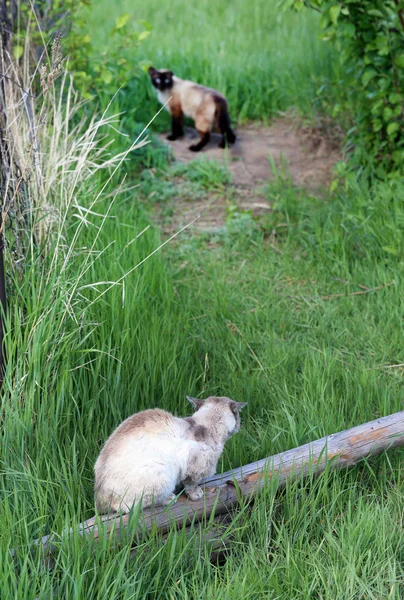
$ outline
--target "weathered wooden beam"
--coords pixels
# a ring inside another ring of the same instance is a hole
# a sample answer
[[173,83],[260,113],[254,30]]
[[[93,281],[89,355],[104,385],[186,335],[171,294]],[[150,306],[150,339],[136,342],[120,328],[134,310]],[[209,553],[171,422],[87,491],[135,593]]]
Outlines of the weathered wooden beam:
[[[204,497],[197,501],[190,501],[182,494],[176,503],[168,507],[158,507],[142,510],[139,520],[139,534],[149,531],[153,527],[157,527],[163,534],[176,524],[183,526],[213,516],[218,517],[236,508],[243,499],[251,497],[269,481],[275,479],[276,485],[281,486],[289,479],[295,479],[312,473],[319,474],[325,470],[327,464],[330,468],[342,468],[350,466],[367,457],[404,445],[404,411],[402,411],[317,440],[304,445],[209,478],[204,481]],[[115,536],[119,539],[128,526],[129,515],[111,516],[105,515],[91,518],[76,526],[82,535],[90,535],[95,539],[113,530]],[[48,535],[37,541],[47,553],[53,553],[55,540],[54,535]]]

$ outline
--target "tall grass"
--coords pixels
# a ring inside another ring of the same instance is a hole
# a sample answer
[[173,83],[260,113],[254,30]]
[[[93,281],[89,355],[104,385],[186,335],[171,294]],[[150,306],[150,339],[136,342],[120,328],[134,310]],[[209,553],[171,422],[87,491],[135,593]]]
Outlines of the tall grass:
[[[47,252],[33,242],[20,274],[10,271],[7,347],[8,365],[1,398],[0,489],[0,598],[12,598],[120,598],[254,598],[400,599],[404,593],[402,529],[403,471],[401,450],[367,461],[349,470],[289,484],[281,494],[272,485],[228,527],[231,540],[226,563],[220,567],[210,564],[208,547],[197,527],[189,539],[181,529],[171,531],[164,545],[156,531],[131,555],[130,545],[101,535],[100,541],[62,532],[93,514],[93,465],[102,443],[115,426],[132,412],[157,405],[180,415],[190,411],[184,395],[224,394],[249,402],[240,433],[228,443],[218,469],[230,468],[402,408],[402,365],[403,309],[403,188],[391,181],[370,185],[365,178],[349,179],[333,198],[318,200],[281,183],[267,188],[273,212],[258,224],[250,215],[230,216],[225,228],[211,237],[197,237],[184,233],[133,271],[162,242],[144,209],[144,185],[134,188],[124,177],[126,154],[114,157],[112,147],[99,151],[98,141],[104,128],[114,125],[107,117],[95,117],[87,131],[76,119],[71,87],[66,87],[67,104],[53,102],[54,125],[41,129],[41,168],[46,169],[47,201],[57,207],[56,235],[49,237]],[[56,535],[53,571],[48,571],[33,540],[51,531]],[[350,294],[393,282],[391,286],[359,296]],[[248,31],[249,7],[239,3]],[[199,183],[206,191],[210,172]],[[184,5],[184,15],[197,9]],[[233,82],[243,79],[240,67]],[[266,10],[260,2],[255,10]]]
[[[188,541],[181,532],[172,532],[164,547],[155,532],[130,559],[128,545],[117,549],[110,539],[98,543],[75,536],[57,541],[56,565],[52,573],[44,571],[32,540],[50,531],[58,533],[93,513],[92,466],[102,443],[113,428],[131,412],[156,405],[182,415],[188,412],[185,394],[225,394],[250,402],[240,434],[229,442],[218,468],[224,469],[293,447],[326,434],[401,409],[402,370],[384,367],[402,362],[402,265],[386,244],[402,231],[402,192],[385,183],[375,190],[354,183],[331,204],[299,196],[293,190],[272,188],[269,192],[278,202],[267,226],[270,232],[280,224],[275,251],[269,247],[264,229],[257,229],[252,222],[234,223],[208,245],[188,237],[175,247],[155,256],[100,298],[101,282],[115,281],[156,248],[159,236],[151,229],[136,237],[148,223],[135,197],[129,194],[117,198],[100,233],[95,227],[82,228],[79,245],[61,274],[47,272],[48,263],[28,269],[10,315],[9,368],[6,393],[2,400],[3,429],[1,460],[0,549],[4,597],[45,598],[52,593],[78,598],[117,598],[216,597],[323,598],[402,597],[402,466],[399,452],[371,461],[345,473],[326,473],[320,480],[291,484],[278,498],[270,488],[243,519],[234,523],[228,560],[222,569],[209,564],[209,547],[199,539],[198,529]],[[70,291],[88,256],[79,249],[93,247],[97,255],[68,303]],[[351,291],[392,282],[396,285],[361,296],[348,296]],[[321,299],[342,290],[347,297]],[[11,546],[18,552],[13,561],[7,553]],[[98,210],[109,205],[107,198]]]
[[[116,4],[101,0],[87,16],[87,27],[97,51],[105,50],[105,45],[116,18],[123,13],[129,13],[133,22],[146,20],[152,28],[150,36],[141,43],[138,49],[128,48],[125,57],[134,64],[134,76],[120,96],[120,102],[132,119],[143,122],[148,119],[157,106],[147,75],[136,77],[136,64],[142,62],[172,69],[179,77],[190,79],[221,90],[228,98],[233,119],[240,121],[251,119],[269,120],[279,112],[295,107],[305,114],[311,115],[319,110],[317,92],[326,80],[335,88],[332,94],[335,100],[338,95],[338,83],[341,77],[336,52],[325,42],[319,39],[320,29],[317,14],[305,10],[298,14],[284,10],[276,3],[262,0],[249,4],[242,0],[229,3],[204,0],[196,4],[175,0],[167,4],[158,0],[143,2],[123,0]],[[153,127],[165,122],[162,114]]]

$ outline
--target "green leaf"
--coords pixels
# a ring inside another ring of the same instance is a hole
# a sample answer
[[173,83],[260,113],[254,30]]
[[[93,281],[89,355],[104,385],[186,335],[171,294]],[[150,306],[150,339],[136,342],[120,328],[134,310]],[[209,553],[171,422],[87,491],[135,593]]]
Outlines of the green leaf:
[[365,87],[369,84],[370,80],[377,74],[377,71],[374,69],[370,67],[368,68],[366,68],[362,76],[362,82]]
[[402,113],[402,104],[397,104],[393,110],[392,112],[393,116],[399,117]]
[[138,40],[141,41],[145,39],[149,36],[151,32],[146,30],[146,31],[141,32],[138,37]]
[[319,38],[322,41],[327,41],[335,39],[336,35],[335,36],[335,32],[333,32],[327,31],[329,32],[320,35]]
[[379,55],[384,56],[388,55],[390,51],[388,38],[384,35],[378,35],[375,41],[375,45],[378,51]]
[[382,17],[384,16],[382,12],[380,10],[376,9],[369,9],[366,11],[368,15],[378,17]]
[[138,65],[142,71],[146,73],[151,65],[152,65],[152,62],[149,60],[143,60],[138,62]]
[[152,27],[148,21],[144,20],[139,20],[138,23],[143,26],[146,30],[151,31],[152,29]]
[[393,159],[397,165],[399,164],[403,164],[404,162],[404,150],[397,150],[392,153]]
[[330,19],[333,24],[336,25],[338,20],[339,15],[341,11],[341,5],[335,5],[331,7],[330,6],[329,13]]
[[387,133],[391,138],[399,129],[399,124],[396,122],[391,122],[387,127]]
[[390,121],[393,115],[393,112],[391,108],[387,106],[387,107],[384,108],[383,113],[383,118],[385,122],[386,122]]
[[392,104],[401,104],[403,101],[403,95],[399,93],[394,93],[396,92],[389,94],[389,99]]
[[128,22],[130,17],[130,15],[126,13],[120,16],[116,19],[116,24],[115,29],[118,30],[125,26]]
[[337,179],[333,179],[331,182],[330,187],[330,191],[331,193],[335,192],[338,187],[339,183],[339,180]]
[[345,36],[352,38],[355,36],[356,30],[356,29],[353,23],[349,22],[344,22],[339,24],[339,31]]
[[372,103],[371,113],[375,115],[380,112],[381,112],[381,110],[384,105],[384,99],[381,99],[377,101]]
[[325,28],[329,26],[330,20],[327,14],[325,13],[321,14],[320,23],[321,28],[325,29]]
[[390,254],[397,255],[398,255],[398,249],[392,246],[384,246],[382,247],[384,251]]
[[396,66],[403,68],[404,68],[404,53],[401,53],[395,57],[395,61]]
[[13,54],[16,59],[18,59],[22,57],[24,49],[23,50],[23,46],[19,45],[15,45],[13,49]]
[[101,72],[101,77],[104,83],[107,85],[111,83],[113,78],[112,74],[110,70],[105,70]]
[[377,80],[377,85],[381,92],[386,92],[388,88],[392,86],[392,81],[389,77],[385,76],[380,76]]
[[376,132],[380,131],[382,129],[383,125],[382,121],[379,119],[374,119],[373,122],[373,130]]

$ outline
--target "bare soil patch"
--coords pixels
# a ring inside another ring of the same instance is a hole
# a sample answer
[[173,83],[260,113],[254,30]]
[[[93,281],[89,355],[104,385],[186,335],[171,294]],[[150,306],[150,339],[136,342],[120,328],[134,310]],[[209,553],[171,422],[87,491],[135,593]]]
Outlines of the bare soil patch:
[[[237,141],[226,150],[217,147],[221,136],[213,134],[210,142],[202,152],[196,153],[190,151],[189,147],[198,136],[194,129],[188,128],[184,137],[173,142],[166,140],[165,136],[159,136],[170,148],[176,161],[184,163],[200,159],[210,159],[226,164],[232,178],[230,201],[244,211],[250,211],[257,216],[271,210],[270,200],[265,192],[266,184],[278,175],[290,179],[293,185],[316,194],[322,194],[330,182],[332,168],[340,157],[338,143],[313,128],[305,127],[294,118],[279,118],[269,126],[250,124],[236,129]],[[191,221],[199,214],[201,218],[193,225],[193,229],[207,231],[222,227],[226,219],[226,210],[229,204],[229,195],[215,192],[207,195],[203,198],[188,198],[180,197],[173,207],[170,227],[165,223],[164,229],[174,229],[182,226]]]

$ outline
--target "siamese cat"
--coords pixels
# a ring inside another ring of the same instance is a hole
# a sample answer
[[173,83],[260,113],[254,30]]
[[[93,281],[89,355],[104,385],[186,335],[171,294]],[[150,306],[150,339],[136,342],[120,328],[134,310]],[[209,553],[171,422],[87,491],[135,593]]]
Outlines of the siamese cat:
[[203,496],[202,488],[197,484],[202,478],[215,474],[218,460],[223,451],[226,440],[240,429],[240,411],[247,403],[236,402],[226,397],[210,397],[204,400],[187,397],[196,409],[192,417],[179,418],[161,409],[145,410],[131,416],[121,423],[106,442],[95,464],[95,496],[97,509],[102,513],[117,512],[127,513],[136,504],[141,503],[144,508],[154,503],[166,505],[175,500],[174,490],[178,484],[182,484],[190,500],[197,500]]
[[170,112],[172,120],[172,132],[166,139],[175,140],[183,135],[184,115],[191,118],[195,121],[195,126],[200,136],[200,141],[190,146],[191,151],[199,151],[210,141],[210,133],[213,128],[217,128],[223,136],[218,147],[224,148],[227,144],[236,142],[236,136],[231,128],[227,101],[225,97],[217,91],[187,80],[183,80],[177,77],[169,70],[157,70],[153,67],[149,67],[149,72],[152,84],[156,88],[159,101],[163,104],[167,103],[166,108]]

